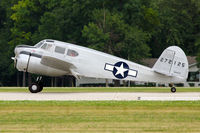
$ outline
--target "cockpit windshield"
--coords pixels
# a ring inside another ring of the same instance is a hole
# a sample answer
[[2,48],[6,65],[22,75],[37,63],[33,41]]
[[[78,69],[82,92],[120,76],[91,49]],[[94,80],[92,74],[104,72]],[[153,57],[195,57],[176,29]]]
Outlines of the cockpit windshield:
[[45,41],[41,41],[34,46],[37,48],[39,48],[44,42]]

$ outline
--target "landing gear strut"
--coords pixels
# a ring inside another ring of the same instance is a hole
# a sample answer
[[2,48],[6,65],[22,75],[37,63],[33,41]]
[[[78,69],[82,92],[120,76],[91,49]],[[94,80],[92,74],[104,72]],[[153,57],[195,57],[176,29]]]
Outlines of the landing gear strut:
[[43,86],[42,77],[37,77],[36,83],[32,83],[29,87],[29,91],[32,93],[37,93],[42,91],[43,90]]
[[171,88],[171,92],[174,93],[176,92],[176,88],[172,85],[174,84],[169,84],[169,85]]

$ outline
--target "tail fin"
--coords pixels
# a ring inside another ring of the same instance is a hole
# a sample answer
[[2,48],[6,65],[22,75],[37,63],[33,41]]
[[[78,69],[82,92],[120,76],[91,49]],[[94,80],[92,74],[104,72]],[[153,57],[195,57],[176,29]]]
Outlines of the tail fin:
[[164,74],[170,76],[178,76],[183,78],[186,79],[188,75],[188,61],[186,56],[183,50],[180,48],[176,46],[171,46],[166,49],[165,49],[157,61],[154,65],[153,68],[153,70],[159,73]]

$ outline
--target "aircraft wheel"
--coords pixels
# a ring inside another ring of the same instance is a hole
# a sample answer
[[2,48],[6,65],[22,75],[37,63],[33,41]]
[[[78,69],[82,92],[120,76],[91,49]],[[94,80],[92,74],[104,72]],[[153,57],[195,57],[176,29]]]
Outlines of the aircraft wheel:
[[43,83],[40,83],[39,86],[39,91],[37,92],[41,92],[43,89]]
[[176,92],[176,88],[175,87],[171,87],[171,92],[174,93]]
[[[40,92],[43,88],[44,87],[40,87],[39,84],[35,83],[34,83],[29,86],[29,90],[31,93],[35,93]],[[42,88],[42,89],[41,90],[41,88]]]

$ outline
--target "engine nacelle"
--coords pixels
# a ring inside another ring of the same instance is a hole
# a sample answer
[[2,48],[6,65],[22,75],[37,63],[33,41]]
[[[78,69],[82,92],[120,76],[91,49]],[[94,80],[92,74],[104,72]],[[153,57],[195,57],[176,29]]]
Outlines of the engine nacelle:
[[17,58],[17,62],[16,67],[19,71],[23,71],[26,72],[27,70],[29,60],[30,56],[30,55],[23,54],[19,54]]
[[67,72],[53,68],[42,64],[41,63],[42,56],[41,55],[33,54],[29,53],[31,54],[19,54],[17,58],[17,62],[16,66],[19,71],[22,71],[36,74],[40,75],[55,76],[59,76],[66,75],[67,73]]

